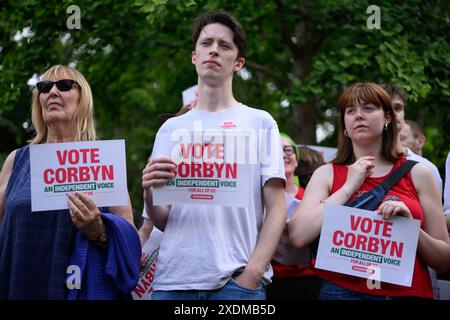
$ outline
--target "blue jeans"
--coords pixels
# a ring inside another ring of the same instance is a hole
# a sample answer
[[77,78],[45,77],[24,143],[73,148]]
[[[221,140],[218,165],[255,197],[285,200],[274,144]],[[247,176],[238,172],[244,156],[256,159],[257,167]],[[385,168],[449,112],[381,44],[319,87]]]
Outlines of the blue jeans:
[[185,290],[163,291],[159,290],[152,293],[152,300],[266,300],[265,287],[262,280],[257,288],[247,288],[240,285],[231,277],[230,280],[221,288],[213,290]]
[[319,297],[319,300],[394,300],[394,298],[389,296],[372,295],[356,292],[342,287],[325,280],[323,280],[321,289]]

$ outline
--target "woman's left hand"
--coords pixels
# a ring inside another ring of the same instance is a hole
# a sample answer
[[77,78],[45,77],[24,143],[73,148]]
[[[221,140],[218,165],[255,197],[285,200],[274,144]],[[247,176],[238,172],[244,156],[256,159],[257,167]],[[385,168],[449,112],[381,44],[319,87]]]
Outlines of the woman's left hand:
[[380,214],[382,215],[383,219],[388,219],[393,216],[398,215],[402,216],[406,218],[413,219],[412,215],[408,207],[401,201],[384,201],[378,208],[376,211]]
[[82,231],[90,240],[95,240],[105,231],[105,227],[100,216],[100,212],[98,208],[92,199],[83,193],[76,192],[73,194],[68,194],[68,203],[70,215],[75,227]]

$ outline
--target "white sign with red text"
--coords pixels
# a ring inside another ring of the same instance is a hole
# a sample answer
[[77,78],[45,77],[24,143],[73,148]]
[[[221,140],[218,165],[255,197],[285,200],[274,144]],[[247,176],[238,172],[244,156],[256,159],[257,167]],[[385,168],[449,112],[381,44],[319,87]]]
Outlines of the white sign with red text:
[[328,147],[313,145],[296,145],[299,147],[307,147],[317,151],[321,153],[323,157],[324,161],[328,163],[334,159],[336,155],[337,149],[332,147]]
[[381,216],[372,211],[358,209],[350,207],[325,204],[324,216],[315,268],[337,272],[364,278],[374,279],[389,283],[406,286],[411,286],[419,233],[420,221],[397,216],[392,217],[388,220],[383,220]]
[[140,273],[139,280],[135,289],[132,293],[132,298],[135,300],[151,300],[151,296],[153,291],[154,274],[156,269],[156,265],[159,252],[159,247],[160,241],[163,235],[161,231],[154,226],[151,234],[142,248],[142,253],[146,256],[144,265],[141,269]]
[[250,186],[249,180],[250,172],[250,166],[236,157],[237,150],[240,146],[236,141],[240,136],[228,136],[225,140],[220,135],[216,137],[209,136],[206,140],[200,135],[189,141],[173,141],[169,138],[165,141],[159,141],[159,149],[155,146],[152,153],[153,158],[165,156],[170,158],[177,165],[175,177],[164,186],[153,188],[153,200],[155,205],[176,204],[203,204],[236,207],[247,207],[248,203]]
[[90,196],[97,206],[111,206],[126,205],[128,201],[125,152],[125,140],[106,140],[104,141],[96,141],[61,143],[30,145],[31,196],[32,204],[32,211],[67,209],[67,193],[82,192]]
[[198,85],[195,85],[187,89],[182,92],[182,96],[183,106],[185,106],[189,104],[193,106],[191,107],[195,107],[197,103],[198,97]]

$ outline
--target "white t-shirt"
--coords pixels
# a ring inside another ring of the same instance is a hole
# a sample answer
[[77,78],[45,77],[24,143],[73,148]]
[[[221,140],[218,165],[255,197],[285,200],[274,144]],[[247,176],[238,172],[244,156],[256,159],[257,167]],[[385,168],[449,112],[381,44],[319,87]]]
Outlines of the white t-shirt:
[[449,152],[446,160],[445,169],[445,177],[444,196],[444,213],[446,214],[450,214],[450,152]]
[[418,155],[413,152],[409,148],[405,148],[407,149],[407,155],[406,155],[408,159],[416,161],[423,164],[431,170],[437,184],[440,194],[439,193],[440,197],[442,194],[442,180],[440,176],[439,172],[436,166],[431,162],[427,159]]
[[[248,204],[247,208],[206,205],[172,205],[161,242],[158,262],[155,273],[154,290],[211,290],[221,288],[236,271],[242,271],[247,264],[255,248],[264,219],[264,210],[262,188],[269,179],[274,178],[285,180],[284,165],[277,123],[267,112],[239,104],[221,112],[205,112],[194,109],[183,115],[167,120],[157,133],[153,150],[154,158],[164,155],[160,152],[170,137],[171,133],[178,129],[184,129],[191,132],[200,125],[203,131],[213,130],[222,134],[235,130],[250,130],[256,133],[255,145],[247,148],[270,154],[270,161],[260,161],[249,163],[249,178]],[[264,283],[269,283],[273,273],[269,263],[263,277]],[[261,146],[268,149],[262,150],[255,146]],[[268,134],[272,135],[270,139],[266,139]]]

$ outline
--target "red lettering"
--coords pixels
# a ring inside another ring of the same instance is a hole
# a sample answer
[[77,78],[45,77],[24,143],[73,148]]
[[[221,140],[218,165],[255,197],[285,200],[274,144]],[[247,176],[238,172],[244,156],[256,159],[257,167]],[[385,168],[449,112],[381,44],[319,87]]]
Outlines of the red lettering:
[[366,251],[366,249],[367,237],[363,235],[358,235],[356,239],[356,248],[357,250],[361,250]]
[[142,288],[140,284],[138,284],[135,289],[134,291],[136,295],[140,298],[145,294],[145,289]]
[[386,221],[385,221],[383,226],[383,230],[382,235],[386,237],[392,237],[392,233],[391,235],[392,229],[392,224],[394,223]]
[[383,223],[383,221],[381,220],[374,220],[372,221],[375,225],[375,229],[374,233],[375,235],[379,235],[380,231],[380,227]]
[[212,150],[215,144],[211,143],[206,145],[205,144],[205,148],[207,152],[207,159],[211,159],[212,157]]
[[381,250],[382,255],[383,254],[386,254],[387,250],[387,249],[391,243],[391,240],[380,239],[381,245],[382,252]]
[[349,248],[353,248],[355,244],[356,240],[356,238],[354,234],[352,233],[346,233],[344,239],[344,245]]
[[191,147],[192,149],[192,144],[190,143],[186,145],[188,146],[186,148],[185,144],[180,144],[180,150],[181,154],[184,159],[189,159],[190,155]]
[[237,177],[237,163],[229,164],[228,162],[226,165],[226,178],[230,178],[230,176],[231,174],[231,178],[236,179]]
[[99,148],[95,148],[91,149],[91,163],[100,163],[99,156]]
[[371,231],[372,227],[372,220],[370,218],[366,218],[366,217],[362,219],[361,226],[361,231],[365,233],[369,233]]
[[192,163],[191,166],[191,177],[201,177],[201,170],[202,164],[200,163]]
[[203,145],[199,143],[195,143],[193,146],[193,150],[192,151],[194,159],[202,159],[203,155]]
[[144,288],[146,291],[150,286],[151,288],[151,284],[146,281],[145,282],[145,278],[142,278],[141,280],[142,284],[143,282]]
[[60,165],[64,165],[66,163],[67,155],[67,150],[64,150],[62,154],[60,150],[58,150],[56,151],[57,155],[58,161]]
[[79,181],[82,182],[89,181],[90,177],[89,172],[89,167],[85,166],[83,167],[79,167]]
[[402,255],[404,244],[403,242],[398,243],[395,241],[393,241],[391,246],[390,255],[392,256],[396,255],[394,256],[401,258],[402,256]]
[[76,167],[71,167],[67,169],[67,176],[68,182],[78,182],[77,171],[78,173],[78,171]]
[[[357,217],[353,215],[351,215],[350,218],[350,223],[351,229],[352,231],[356,231],[357,230],[361,220],[361,217],[359,216]],[[356,222],[355,220],[356,217]]]
[[213,172],[214,166],[212,163],[204,163],[203,168],[203,177],[210,178],[214,176],[214,170]]
[[216,169],[218,177],[219,178],[223,177],[222,176],[222,172],[224,165],[224,163],[214,163],[214,165]]
[[44,174],[44,181],[46,184],[50,184],[54,182],[55,179],[53,178],[54,172],[52,169],[46,169],[43,174]]
[[368,252],[376,253],[378,250],[379,241],[378,238],[373,237],[369,237],[369,239],[367,249]]
[[187,177],[189,174],[189,165],[185,163],[180,163],[178,166],[178,175],[183,178]]
[[334,245],[339,246],[343,244],[343,241],[339,238],[342,238],[344,235],[343,231],[339,230],[338,230],[334,232],[332,240]]
[[100,167],[98,166],[90,166],[91,171],[93,175],[93,179],[94,181],[98,181],[98,177],[100,169]]
[[88,158],[87,153],[92,149],[80,149],[79,151],[82,155],[82,163],[86,163],[85,164],[89,161],[87,160]]
[[66,181],[66,170],[63,168],[57,168],[55,172],[55,176],[56,182],[61,183],[65,183]]
[[216,144],[216,159],[224,159],[224,144]]
[[68,162],[73,165],[78,164],[79,160],[79,152],[76,150],[70,150],[68,153]]
[[145,275],[145,278],[149,281],[150,285],[153,281],[154,279],[153,273],[151,272],[147,272]]
[[113,165],[105,166],[101,166],[102,172],[102,180],[114,180],[114,174]]

